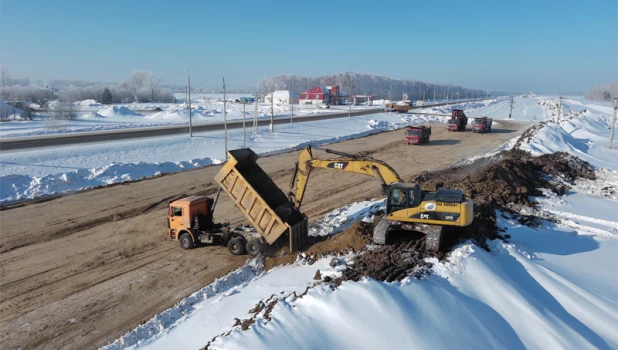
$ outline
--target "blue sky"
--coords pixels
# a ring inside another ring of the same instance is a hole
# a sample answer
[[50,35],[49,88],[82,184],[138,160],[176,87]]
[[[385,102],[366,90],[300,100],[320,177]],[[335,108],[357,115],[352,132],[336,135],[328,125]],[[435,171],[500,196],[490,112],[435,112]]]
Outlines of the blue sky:
[[164,79],[165,83],[185,84],[186,72],[180,61],[191,66],[192,86],[219,87],[223,74],[229,87],[255,86],[262,77],[279,74],[315,76],[350,71],[373,73],[398,78],[457,84],[468,87],[512,91],[533,91],[545,93],[586,90],[590,87],[618,79],[618,5],[616,0],[558,1],[438,1],[216,1],[58,0],[54,1],[0,0],[0,63],[12,76],[46,80],[51,78],[114,82],[124,79],[137,69],[147,70]]

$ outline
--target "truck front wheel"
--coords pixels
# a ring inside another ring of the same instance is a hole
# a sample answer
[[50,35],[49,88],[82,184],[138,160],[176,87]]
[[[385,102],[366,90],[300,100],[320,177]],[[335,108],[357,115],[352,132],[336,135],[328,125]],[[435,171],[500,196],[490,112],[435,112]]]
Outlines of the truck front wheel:
[[190,234],[185,232],[186,233],[181,234],[179,238],[180,247],[186,250],[193,248],[194,244]]
[[239,237],[235,237],[229,240],[227,245],[229,252],[233,255],[241,255],[245,253],[245,241],[243,238]]

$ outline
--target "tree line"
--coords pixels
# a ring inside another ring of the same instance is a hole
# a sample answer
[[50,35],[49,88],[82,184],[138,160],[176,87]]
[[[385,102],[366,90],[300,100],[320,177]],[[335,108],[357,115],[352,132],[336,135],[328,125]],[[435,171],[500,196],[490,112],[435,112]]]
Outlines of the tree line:
[[328,86],[337,85],[344,94],[361,94],[372,95],[376,98],[399,100],[406,94],[410,100],[433,99],[435,90],[436,99],[450,98],[471,98],[501,95],[506,94],[501,92],[467,88],[458,85],[442,84],[435,84],[409,79],[394,79],[386,76],[367,73],[346,72],[337,74],[315,77],[307,77],[292,75],[279,75],[265,78],[260,81],[257,86],[258,93],[265,94],[278,90],[290,90],[297,93],[301,93],[317,86]]
[[585,95],[585,99],[589,100],[604,101],[611,101],[614,97],[618,96],[618,80],[610,83],[594,87],[588,90]]
[[17,101],[32,102],[42,104],[56,100],[62,103],[72,103],[83,100],[92,99],[105,104],[118,103],[147,102],[175,102],[173,94],[169,89],[162,87],[162,80],[150,72],[139,70],[135,71],[125,80],[116,84],[95,83],[78,81],[50,80],[47,84],[40,81],[31,82],[28,78],[13,79],[6,69],[2,69],[1,76],[0,96],[2,101]]

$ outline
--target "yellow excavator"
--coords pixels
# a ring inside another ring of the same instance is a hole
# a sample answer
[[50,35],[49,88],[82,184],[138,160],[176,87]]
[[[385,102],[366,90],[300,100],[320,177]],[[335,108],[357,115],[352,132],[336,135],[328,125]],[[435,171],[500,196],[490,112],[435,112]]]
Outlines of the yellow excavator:
[[341,157],[336,159],[320,159],[313,156],[311,146],[308,146],[299,154],[289,193],[289,198],[296,208],[300,209],[307,185],[310,173],[313,168],[321,168],[361,174],[377,178],[380,182],[383,194],[387,195],[386,202],[386,212],[383,218],[376,226],[373,233],[373,241],[377,244],[386,244],[389,234],[401,231],[416,231],[426,234],[426,249],[432,251],[438,251],[441,247],[444,226],[450,226],[461,227],[471,225],[473,218],[473,203],[471,199],[463,194],[462,190],[452,189],[442,189],[436,192],[422,192],[420,184],[404,182],[394,169],[384,162],[368,156],[358,155],[314,147],[327,153],[337,155]]

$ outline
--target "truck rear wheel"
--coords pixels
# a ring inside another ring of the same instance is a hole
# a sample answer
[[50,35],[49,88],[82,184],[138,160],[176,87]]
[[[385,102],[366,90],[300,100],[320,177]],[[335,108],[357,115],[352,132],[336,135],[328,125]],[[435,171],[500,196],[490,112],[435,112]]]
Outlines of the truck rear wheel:
[[180,247],[186,250],[193,248],[194,244],[190,234],[185,232],[186,233],[181,234],[179,238]]
[[262,244],[258,239],[254,238],[248,241],[246,245],[246,249],[249,255],[253,256],[257,256],[262,250]]
[[239,237],[235,237],[229,240],[227,245],[229,252],[233,255],[241,255],[245,253],[245,241],[243,238]]

